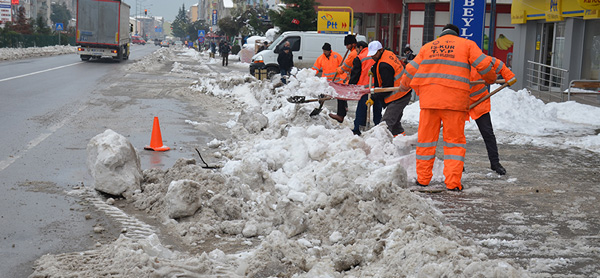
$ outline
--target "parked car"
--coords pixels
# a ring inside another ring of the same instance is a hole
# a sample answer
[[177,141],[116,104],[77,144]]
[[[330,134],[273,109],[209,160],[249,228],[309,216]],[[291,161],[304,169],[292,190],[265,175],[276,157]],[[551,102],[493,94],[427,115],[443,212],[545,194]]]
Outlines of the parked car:
[[169,42],[167,40],[163,40],[160,44],[161,47],[169,47]]
[[132,43],[135,44],[140,44],[145,45],[146,43],[146,42],[142,37],[138,36],[132,36]]
[[183,42],[181,41],[176,41],[173,43],[177,46],[183,46]]
[[161,44],[161,40],[158,39],[154,39],[154,45],[156,46],[160,46]]

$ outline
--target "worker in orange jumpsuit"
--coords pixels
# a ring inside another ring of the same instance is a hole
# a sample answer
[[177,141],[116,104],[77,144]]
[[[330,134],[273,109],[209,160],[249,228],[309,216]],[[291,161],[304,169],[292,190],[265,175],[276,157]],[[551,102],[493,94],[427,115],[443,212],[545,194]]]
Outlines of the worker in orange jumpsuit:
[[[465,118],[467,114],[470,101],[470,74],[472,66],[479,72],[487,83],[495,82],[496,76],[488,75],[489,71],[496,70],[492,61],[492,57],[483,54],[481,49],[473,41],[459,37],[459,28],[451,24],[447,24],[437,39],[424,45],[417,56],[406,67],[406,71],[401,80],[402,90],[406,90],[411,86],[419,97],[421,109],[419,119],[417,148],[416,149],[417,179],[416,184],[422,186],[428,186],[432,178],[432,173],[440,129],[443,122],[444,158],[444,168],[445,184],[447,189],[459,191],[463,189],[461,181],[466,150],[466,141],[464,133]],[[508,78],[508,85],[516,83],[516,77]],[[505,70],[502,75],[506,80],[508,76]]]
[[[396,55],[391,51],[384,49],[379,41],[374,41],[369,44],[369,54],[376,63],[371,70],[375,76],[374,81],[374,86],[383,88],[394,87],[400,87],[401,79],[404,72],[404,67]],[[401,124],[401,119],[403,115],[403,111],[411,99],[410,89],[402,91],[396,90],[389,93],[383,94],[386,110],[382,119],[387,125],[388,129],[394,137],[400,134],[404,134],[404,130]]]
[[[356,49],[357,41],[355,35],[346,35],[344,39],[344,44],[347,50],[347,57],[342,64],[342,65],[337,68],[338,75],[343,75],[348,76],[352,68],[354,59],[358,56]],[[343,122],[345,116],[347,115],[348,105],[347,101],[338,99],[337,102],[337,114],[330,113],[329,116],[334,119],[341,123]]]
[[[491,106],[490,98],[488,98],[468,111],[467,121],[469,117],[475,120],[484,141],[490,162],[491,168],[493,170],[500,175],[506,175],[506,170],[500,163],[496,139],[494,133],[490,114]],[[486,84],[471,85],[470,104],[472,104],[489,95],[488,89]],[[514,73],[508,69],[500,59],[492,58],[492,61],[496,67],[496,71],[489,71],[489,74],[497,75],[498,73],[505,72],[505,76],[510,78],[514,77]],[[483,79],[476,69],[472,68],[470,80],[473,81],[479,81]]]
[[343,58],[340,54],[336,52],[331,50],[331,45],[328,43],[324,43],[323,47],[322,45],[323,54],[318,57],[313,66],[312,69],[316,71],[318,76],[320,73],[322,77],[326,77],[328,81],[332,81],[337,83],[341,83],[346,78],[346,74],[337,74],[337,68],[341,63]]
[[[368,56],[368,46],[366,42],[362,41],[357,43],[357,56],[353,62],[353,66],[350,73],[350,78],[348,84],[354,84],[368,87],[370,75],[368,74],[375,62],[372,57]],[[369,98],[369,94],[364,94],[358,102],[357,105],[354,123],[354,129],[352,130],[355,135],[361,135],[360,127],[366,125],[367,111],[366,103]],[[381,102],[373,105],[373,120],[376,126],[381,121],[383,102],[378,99],[374,99],[374,101]]]

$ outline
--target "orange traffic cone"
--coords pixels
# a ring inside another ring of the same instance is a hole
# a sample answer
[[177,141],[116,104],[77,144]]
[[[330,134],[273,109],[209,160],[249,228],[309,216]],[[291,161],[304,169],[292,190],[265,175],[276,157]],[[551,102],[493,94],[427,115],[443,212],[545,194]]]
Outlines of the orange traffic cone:
[[163,145],[162,140],[158,117],[154,117],[153,129],[152,130],[151,141],[149,146],[145,146],[144,149],[148,150],[161,151],[166,151],[170,150],[170,148],[166,146]]

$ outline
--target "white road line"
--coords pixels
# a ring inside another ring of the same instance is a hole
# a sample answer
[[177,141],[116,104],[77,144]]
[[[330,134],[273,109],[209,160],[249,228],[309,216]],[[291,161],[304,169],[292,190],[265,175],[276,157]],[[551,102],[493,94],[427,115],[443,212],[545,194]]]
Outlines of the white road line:
[[21,75],[7,78],[1,79],[0,78],[0,82],[7,81],[24,77],[33,75],[50,71],[67,67],[83,63],[84,62],[76,62],[76,63],[65,65],[57,67],[39,71]]
[[47,132],[41,134],[37,137],[28,142],[25,148],[21,154],[17,155],[12,155],[7,159],[0,161],[0,172],[5,169],[30,150],[34,148],[63,126],[69,121],[73,119],[75,116],[88,107],[88,105],[82,105],[78,110],[64,118],[63,120],[56,124],[49,127]]

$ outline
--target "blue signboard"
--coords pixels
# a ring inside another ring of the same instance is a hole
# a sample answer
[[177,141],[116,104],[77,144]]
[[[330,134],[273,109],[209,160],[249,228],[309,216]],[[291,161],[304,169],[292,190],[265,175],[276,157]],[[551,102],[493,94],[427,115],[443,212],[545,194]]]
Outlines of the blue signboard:
[[56,31],[62,31],[64,30],[63,25],[63,23],[56,23],[55,28]]
[[212,25],[217,25],[218,23],[217,24],[218,19],[218,15],[217,10],[213,10],[212,15]]
[[460,30],[459,36],[475,41],[480,48],[483,49],[483,37],[485,25],[485,15],[486,1],[478,0],[452,0],[451,5],[451,20],[452,24],[456,25]]
[[198,30],[198,37],[205,37],[205,31],[203,30]]

